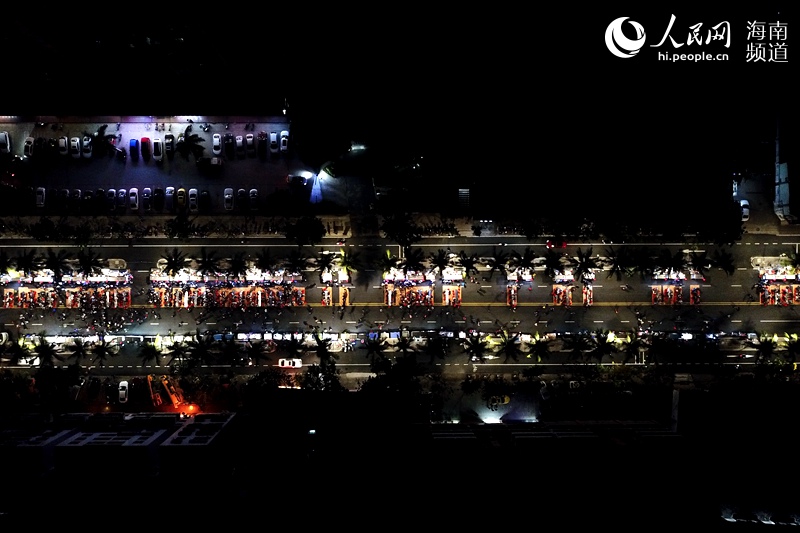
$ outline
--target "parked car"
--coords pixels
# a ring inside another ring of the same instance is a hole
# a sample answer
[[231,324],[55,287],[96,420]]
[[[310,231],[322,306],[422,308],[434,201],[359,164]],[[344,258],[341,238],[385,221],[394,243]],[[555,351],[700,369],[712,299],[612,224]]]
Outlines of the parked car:
[[224,188],[224,208],[229,211],[233,209],[234,205],[233,188]]
[[288,152],[288,148],[289,132],[286,130],[284,130],[280,132],[280,151],[284,153]]
[[143,189],[141,196],[142,207],[145,212],[152,212],[152,192],[151,188],[147,187]]
[[740,200],[740,205],[742,213],[741,221],[745,222],[749,221],[750,215],[750,205],[747,199]]
[[270,132],[269,137],[269,142],[270,152],[274,154],[279,152],[279,148],[277,133],[275,132]]
[[161,162],[163,159],[163,147],[162,140],[157,137],[153,139],[153,143],[152,147],[153,151],[153,159],[157,162]]
[[223,147],[225,155],[228,159],[235,159],[235,140],[233,134],[229,133],[225,133],[223,139]]
[[243,136],[240,135],[235,137],[235,147],[237,155],[241,158],[245,156],[245,152],[244,141]]
[[170,134],[166,134],[164,137],[164,144],[165,152],[168,157],[174,154],[175,146],[175,139],[174,135]]
[[116,199],[117,191],[113,188],[109,188],[106,193],[106,203],[109,211],[114,213],[116,206]]
[[171,186],[167,186],[165,190],[165,204],[164,206],[166,210],[171,211],[175,209],[175,203],[174,199],[175,195],[175,188]]
[[11,153],[12,147],[10,137],[8,131],[2,131],[0,134],[0,153],[8,154]]
[[186,207],[186,190],[182,187],[176,190],[175,199],[176,208],[182,208]]
[[58,149],[58,153],[62,155],[69,155],[69,141],[66,136],[62,136],[58,138],[57,145]]
[[127,207],[129,201],[126,189],[119,189],[117,192],[117,209],[121,211],[125,211]]
[[81,141],[80,137],[72,137],[70,139],[69,152],[73,159],[80,159],[82,150]]
[[259,196],[257,188],[252,188],[249,192],[249,199],[248,201],[251,211],[258,211],[258,202]]
[[151,146],[149,137],[141,137],[141,150],[142,158],[146,160],[150,159],[151,153]]
[[26,157],[32,157],[34,149],[34,138],[29,136],[25,138],[23,149],[23,155]]
[[214,133],[212,136],[212,151],[213,155],[217,156],[221,155],[222,151],[222,138],[220,134]]
[[71,190],[70,197],[70,207],[76,210],[80,210],[82,203],[82,192],[80,188],[76,188]]
[[236,202],[238,205],[240,210],[245,210],[247,206],[248,200],[247,190],[240,188],[237,192]]
[[119,381],[118,389],[119,397],[119,403],[127,403],[128,399],[129,387],[128,381]]
[[92,158],[92,138],[88,136],[83,136],[82,141],[82,156],[85,158]]
[[165,193],[164,189],[158,187],[153,190],[152,195],[152,199],[153,209],[157,211],[162,211],[164,207],[165,199]]
[[139,207],[139,195],[138,188],[133,188],[129,189],[128,196],[129,194],[129,203],[131,211],[137,211]]
[[36,200],[36,207],[44,207],[46,198],[46,189],[43,187],[37,187],[35,196]]
[[211,211],[211,196],[209,190],[201,190],[199,196],[198,202],[199,210],[202,212],[207,213]]
[[259,157],[264,158],[268,155],[268,134],[264,131],[260,131],[257,135],[257,152]]
[[190,212],[198,212],[198,190],[195,188],[190,188],[188,192],[188,206]]
[[133,160],[137,160],[139,157],[139,143],[138,139],[131,139],[129,143],[129,151],[130,155]]
[[255,142],[254,137],[252,133],[245,134],[245,145],[246,153],[251,156],[254,156],[256,152],[255,146]]

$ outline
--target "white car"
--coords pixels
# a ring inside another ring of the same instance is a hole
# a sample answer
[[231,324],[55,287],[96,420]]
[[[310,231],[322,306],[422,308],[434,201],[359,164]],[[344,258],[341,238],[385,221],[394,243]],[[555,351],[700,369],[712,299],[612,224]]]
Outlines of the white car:
[[129,205],[130,209],[134,211],[138,210],[139,206],[139,201],[138,188],[129,188],[128,194],[129,196]]
[[188,192],[188,204],[190,212],[198,212],[198,190],[195,188],[190,188]]
[[246,151],[248,155],[255,155],[255,141],[254,136],[251,132],[245,135],[245,143]]
[[78,137],[71,137],[69,145],[69,152],[72,157],[76,159],[80,159],[82,150],[81,143],[81,139]]
[[215,132],[212,136],[212,151],[213,155],[217,156],[221,155],[222,151],[222,142],[221,135]]
[[289,132],[286,130],[284,130],[280,132],[280,151],[284,153],[288,152],[288,148]]
[[283,359],[279,359],[278,366],[281,368],[298,368],[302,367],[302,363],[301,359],[296,358],[292,359],[287,359],[281,358]]
[[128,382],[123,380],[119,383],[118,387],[119,397],[119,403],[127,403],[128,399],[129,389],[128,390],[129,385]]
[[748,200],[742,199],[740,203],[742,214],[741,220],[744,222],[749,221],[750,215],[750,205]]
[[64,155],[69,155],[69,139],[65,136],[59,137],[57,145],[59,154]]
[[278,153],[279,149],[278,139],[277,134],[276,132],[270,132],[269,135],[269,144],[270,152],[273,153]]
[[172,211],[174,208],[175,187],[171,186],[167,186],[165,190],[165,207],[168,211]]
[[31,157],[33,154],[34,137],[27,137],[24,142],[23,153],[23,155],[27,157]]
[[224,205],[226,210],[233,210],[234,204],[233,188],[225,188],[224,191]]
[[157,163],[163,160],[163,155],[164,151],[162,139],[157,137],[152,140],[153,158]]
[[240,135],[235,137],[235,150],[238,155],[240,158],[245,156],[245,151],[244,140],[243,136]]
[[92,139],[88,136],[84,136],[82,140],[82,156],[86,158],[91,158],[92,154]]

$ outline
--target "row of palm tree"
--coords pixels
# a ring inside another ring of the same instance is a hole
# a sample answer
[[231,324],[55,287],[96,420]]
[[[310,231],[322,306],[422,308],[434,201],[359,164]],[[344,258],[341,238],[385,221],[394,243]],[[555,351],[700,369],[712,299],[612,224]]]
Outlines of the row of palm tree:
[[64,275],[76,271],[81,274],[87,276],[100,272],[104,266],[104,262],[98,254],[92,250],[87,248],[79,250],[76,254],[64,249],[54,250],[49,248],[43,253],[36,249],[22,249],[14,256],[9,255],[5,249],[0,250],[0,274],[5,274],[15,269],[27,275],[31,274],[44,268],[49,269],[53,272],[55,279],[59,279]]

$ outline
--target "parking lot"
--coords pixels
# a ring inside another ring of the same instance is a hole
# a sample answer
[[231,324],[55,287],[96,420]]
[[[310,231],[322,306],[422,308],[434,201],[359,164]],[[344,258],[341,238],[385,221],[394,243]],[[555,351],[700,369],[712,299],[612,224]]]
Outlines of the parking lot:
[[[23,122],[2,124],[0,130],[9,131],[12,145],[11,156],[21,156],[16,169],[18,198],[4,207],[15,214],[28,215],[38,213],[45,215],[80,214],[149,215],[183,210],[187,212],[268,214],[274,193],[285,190],[295,200],[307,202],[313,180],[306,184],[289,183],[287,177],[307,170],[294,154],[290,124],[281,117],[259,118],[257,122],[157,122],[149,117],[136,117],[128,121],[96,123],[71,122],[59,123]],[[233,209],[226,209],[224,196],[225,188],[233,189]],[[202,147],[197,152],[187,149],[184,154],[178,150],[182,135],[184,144]],[[91,155],[84,153],[84,137],[90,137],[95,147]],[[79,139],[78,154],[70,152],[71,139]],[[215,133],[221,146],[218,155],[212,147]],[[31,137],[34,141],[26,157],[25,139]],[[286,205],[285,197],[280,193],[274,202]],[[110,190],[114,191],[116,202],[108,195]],[[174,198],[169,198],[170,187]]]

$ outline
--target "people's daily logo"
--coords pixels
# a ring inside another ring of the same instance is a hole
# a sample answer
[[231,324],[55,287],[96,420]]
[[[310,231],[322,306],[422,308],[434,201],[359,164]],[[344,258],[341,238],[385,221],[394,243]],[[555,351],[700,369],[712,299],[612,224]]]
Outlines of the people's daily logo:
[[[620,17],[611,22],[608,26],[605,33],[605,43],[610,52],[616,56],[622,58],[629,58],[635,56],[643,46],[646,38],[645,31],[642,25],[637,22],[632,20],[628,21],[628,17]],[[629,39],[623,32],[622,26],[627,21],[632,26],[636,34],[636,39]]]

